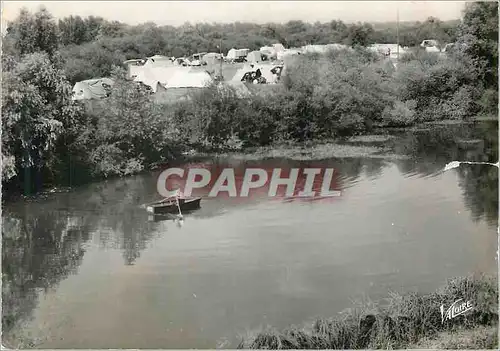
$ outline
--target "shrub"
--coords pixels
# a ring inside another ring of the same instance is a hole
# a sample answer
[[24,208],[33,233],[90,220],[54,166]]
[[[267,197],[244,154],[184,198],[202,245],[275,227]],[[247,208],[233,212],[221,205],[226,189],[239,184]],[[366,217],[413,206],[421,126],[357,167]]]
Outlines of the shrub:
[[484,90],[478,102],[478,106],[480,109],[482,113],[488,114],[492,114],[496,116],[498,116],[498,91],[493,89],[488,89]]
[[395,126],[402,127],[411,125],[415,123],[416,115],[416,100],[409,100],[404,102],[396,101],[393,106],[389,106],[385,108],[382,114],[383,124],[389,126]]
[[395,79],[399,99],[403,101],[415,100],[418,120],[455,119],[462,119],[478,111],[474,102],[479,96],[481,90],[478,84],[479,71],[475,63],[464,56],[452,56],[433,64],[417,61],[411,61],[399,64]]

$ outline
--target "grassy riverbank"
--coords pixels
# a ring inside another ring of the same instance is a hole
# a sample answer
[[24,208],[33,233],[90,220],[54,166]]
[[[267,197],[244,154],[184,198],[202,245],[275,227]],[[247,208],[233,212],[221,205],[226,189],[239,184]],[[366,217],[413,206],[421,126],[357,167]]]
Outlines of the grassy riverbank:
[[[357,157],[372,158],[397,159],[406,159],[406,155],[399,155],[391,153],[389,148],[378,145],[353,145],[335,142],[322,142],[320,143],[295,143],[283,145],[277,145],[270,147],[263,147],[251,148],[237,151],[197,153],[199,157],[210,157],[214,158],[221,157],[230,157],[234,159],[253,160],[259,160],[273,158],[284,158],[294,160],[318,160],[332,158]],[[374,142],[380,142],[373,136],[366,136],[375,138]],[[357,140],[352,141],[357,143]]]
[[[244,337],[238,348],[253,349],[356,349],[433,348],[443,347],[460,348],[498,348],[498,280],[484,275],[462,277],[451,280],[436,292],[425,295],[414,293],[404,295],[392,294],[387,300],[375,305],[352,308],[331,319],[318,319],[309,325],[292,326],[280,331],[273,328],[267,328],[259,332],[250,334]],[[446,310],[457,299],[472,302],[473,310],[444,323],[441,319],[440,306],[444,305]]]

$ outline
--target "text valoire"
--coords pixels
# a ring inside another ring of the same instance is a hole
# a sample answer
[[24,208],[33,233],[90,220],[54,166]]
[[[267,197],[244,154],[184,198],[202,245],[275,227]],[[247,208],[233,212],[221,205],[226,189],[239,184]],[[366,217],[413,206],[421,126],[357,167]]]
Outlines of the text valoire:
[[446,320],[450,320],[456,317],[464,314],[469,311],[473,309],[473,307],[471,301],[464,301],[463,299],[459,299],[454,302],[447,310],[445,310],[444,305],[441,305],[440,310],[441,312],[442,322],[443,324]]

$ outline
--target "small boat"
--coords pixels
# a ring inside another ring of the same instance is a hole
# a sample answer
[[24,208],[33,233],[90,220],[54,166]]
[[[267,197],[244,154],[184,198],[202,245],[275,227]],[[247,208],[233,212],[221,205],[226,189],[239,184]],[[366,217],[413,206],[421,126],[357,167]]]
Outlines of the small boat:
[[181,211],[190,211],[195,210],[200,208],[201,197],[194,197],[192,198],[180,198],[178,199],[174,198],[161,200],[150,204],[146,205],[146,209],[148,213],[154,214],[158,214],[179,213],[179,207]]

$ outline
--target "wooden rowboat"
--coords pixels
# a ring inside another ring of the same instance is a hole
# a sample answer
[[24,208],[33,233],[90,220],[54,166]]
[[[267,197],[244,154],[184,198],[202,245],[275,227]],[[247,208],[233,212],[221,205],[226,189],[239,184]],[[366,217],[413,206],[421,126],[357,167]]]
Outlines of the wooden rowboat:
[[146,209],[148,213],[154,214],[158,214],[179,213],[179,206],[181,211],[190,211],[195,210],[200,208],[201,197],[194,197],[190,198],[168,199],[162,200],[146,205]]

